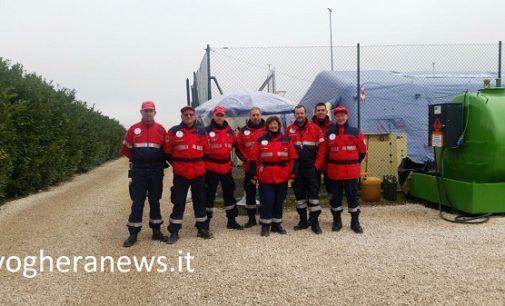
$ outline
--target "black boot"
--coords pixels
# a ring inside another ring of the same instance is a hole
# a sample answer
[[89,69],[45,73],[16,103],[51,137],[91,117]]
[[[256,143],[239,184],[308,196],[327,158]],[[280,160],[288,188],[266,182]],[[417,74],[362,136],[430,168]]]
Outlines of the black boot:
[[170,232],[170,236],[167,239],[166,243],[168,244],[172,244],[176,243],[179,239],[178,231],[174,232]]
[[244,223],[244,227],[246,228],[249,228],[255,226],[257,223],[255,217],[249,217],[249,219],[245,225]]
[[128,238],[124,241],[123,246],[124,247],[130,247],[134,245],[137,241],[137,234],[130,234]]
[[227,223],[227,229],[243,230],[244,228],[244,227],[236,222],[235,217],[229,217]]
[[268,237],[270,234],[270,225],[268,225],[262,224],[261,232],[261,236],[266,237]]
[[355,212],[351,212],[351,229],[356,233],[363,233],[363,229],[360,224],[359,221],[359,216],[360,212],[359,210]]
[[301,209],[297,208],[297,211],[299,215],[300,219],[299,223],[295,226],[294,225],[294,230],[296,231],[300,230],[307,229],[310,225],[307,219],[307,209],[305,208]]
[[211,220],[213,217],[213,212],[207,212],[207,220],[204,222],[206,222],[209,227],[210,225]]
[[247,213],[249,218],[248,222],[244,225],[245,228],[249,228],[257,224],[255,216],[256,213],[256,209],[247,209]]
[[287,232],[282,226],[280,223],[273,223],[271,227],[271,231],[277,233],[284,235],[288,233]]
[[164,235],[161,231],[160,229],[153,229],[152,240],[162,241],[163,242],[167,242],[168,238],[168,236]]
[[310,215],[310,222],[311,230],[316,234],[322,234],[322,229],[321,229],[319,224],[318,217],[319,216],[321,212],[319,211],[315,211],[317,212],[311,212]]
[[209,239],[213,238],[213,236],[208,229],[202,228],[198,228],[197,237],[199,237],[205,239]]
[[342,226],[341,211],[335,212],[337,211],[332,211],[333,218],[333,222],[332,231],[333,231],[337,232],[341,230]]

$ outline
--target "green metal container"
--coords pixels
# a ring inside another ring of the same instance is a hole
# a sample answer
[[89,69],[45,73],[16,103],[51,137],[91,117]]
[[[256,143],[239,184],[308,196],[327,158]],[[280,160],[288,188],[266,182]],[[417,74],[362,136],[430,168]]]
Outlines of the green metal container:
[[470,93],[456,97],[453,102],[464,103],[464,121],[466,130],[463,147],[455,149],[446,149],[444,156],[444,177],[468,182],[485,183],[505,182],[505,88],[495,88],[482,89],[476,93]]
[[436,176],[428,174],[414,172],[411,176],[410,190],[409,194],[414,197],[422,199],[435,203],[441,201],[442,205],[453,208],[471,214],[496,213],[505,213],[505,183],[478,183],[447,179],[441,179],[437,180]]
[[[456,148],[446,148],[444,154],[443,172],[439,179],[433,174],[415,172],[411,174],[410,195],[433,202],[440,202],[444,205],[472,214],[491,213],[505,213],[505,89],[500,87],[482,89],[476,93],[470,93],[456,97],[453,102],[464,104],[464,115],[465,129],[463,146]],[[438,168],[440,168],[441,149],[436,149]]]

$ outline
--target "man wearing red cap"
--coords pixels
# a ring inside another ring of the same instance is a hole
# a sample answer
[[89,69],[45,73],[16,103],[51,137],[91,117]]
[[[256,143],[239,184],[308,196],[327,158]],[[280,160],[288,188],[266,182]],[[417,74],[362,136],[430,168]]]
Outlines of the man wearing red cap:
[[195,126],[196,120],[194,107],[186,106],[181,109],[181,123],[171,128],[168,132],[164,147],[167,155],[167,160],[172,164],[174,177],[171,189],[171,201],[174,205],[169,222],[168,230],[170,233],[167,243],[172,244],[176,242],[179,238],[178,232],[182,228],[182,224],[188,190],[191,186],[192,199],[197,231],[197,236],[206,239],[212,238],[207,220],[205,201],[206,194],[205,179],[205,166],[204,157],[208,150],[208,143],[205,130]]
[[205,158],[206,174],[207,197],[206,205],[208,221],[209,225],[213,215],[215,198],[218,185],[221,181],[222,192],[227,219],[227,229],[243,230],[243,226],[237,223],[236,219],[238,212],[234,196],[235,184],[232,175],[232,171],[233,165],[231,161],[231,154],[232,150],[236,144],[236,137],[234,131],[225,119],[226,113],[226,109],[221,106],[216,106],[213,112],[213,117],[210,124],[206,129],[207,137],[209,144],[209,150]]
[[334,109],[334,114],[336,125],[329,128],[325,135],[325,140],[324,144],[325,148],[329,187],[331,195],[330,202],[333,219],[332,231],[339,231],[342,227],[342,222],[341,218],[342,208],[343,191],[345,190],[346,197],[348,202],[348,209],[351,216],[351,229],[357,233],[362,233],[363,230],[359,222],[359,216],[360,210],[358,206],[358,180],[360,176],[360,164],[366,154],[366,145],[363,134],[358,128],[353,127],[348,125],[348,112],[345,107],[340,106]]
[[168,237],[161,233],[160,227],[163,222],[160,212],[160,205],[159,201],[162,194],[162,188],[165,160],[165,155],[163,150],[163,146],[166,135],[166,130],[162,125],[154,121],[155,114],[156,114],[154,101],[146,101],[142,103],[140,112],[142,117],[141,121],[130,127],[127,132],[120,150],[122,154],[130,160],[131,164],[131,168],[129,174],[131,178],[130,189],[130,196],[133,202],[131,208],[131,212],[127,224],[130,236],[123,243],[123,247],[129,247],[135,244],[137,240],[137,236],[141,229],[142,225],[142,218],[144,203],[147,195],[150,206],[150,214],[149,225],[153,231],[152,240],[166,241]]

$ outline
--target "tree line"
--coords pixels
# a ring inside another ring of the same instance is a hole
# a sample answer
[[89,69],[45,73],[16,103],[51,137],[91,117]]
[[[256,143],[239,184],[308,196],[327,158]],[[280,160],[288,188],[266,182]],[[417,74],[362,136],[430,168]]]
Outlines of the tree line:
[[126,130],[117,120],[109,118],[85,102],[76,100],[75,91],[57,86],[34,73],[26,73],[21,64],[12,64],[7,60],[0,58],[0,203],[7,198],[22,196],[48,187],[64,180],[76,173],[82,173],[119,156],[119,148]]

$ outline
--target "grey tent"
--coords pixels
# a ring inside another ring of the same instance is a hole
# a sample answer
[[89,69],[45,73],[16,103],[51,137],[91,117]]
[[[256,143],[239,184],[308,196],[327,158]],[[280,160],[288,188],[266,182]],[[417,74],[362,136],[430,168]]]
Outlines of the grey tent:
[[261,91],[245,90],[227,93],[216,97],[204,103],[196,108],[196,114],[200,122],[204,125],[209,124],[212,117],[212,111],[217,105],[225,107],[228,119],[227,120],[232,127],[243,126],[249,115],[249,111],[253,106],[260,107],[263,116],[276,115],[280,116],[283,123],[284,127],[288,124],[293,121],[293,110],[296,104],[293,102],[281,96]]

